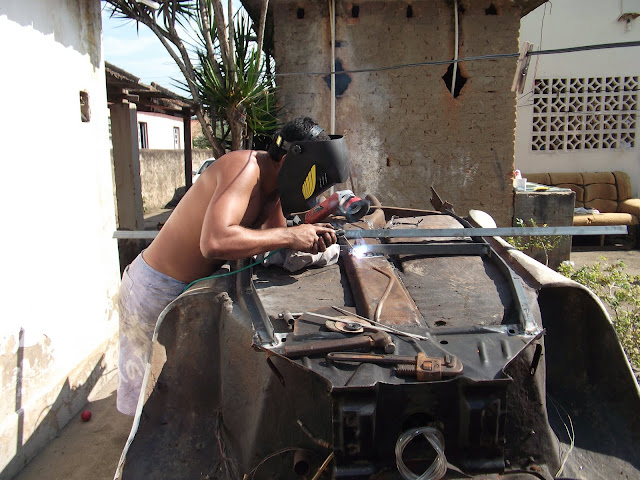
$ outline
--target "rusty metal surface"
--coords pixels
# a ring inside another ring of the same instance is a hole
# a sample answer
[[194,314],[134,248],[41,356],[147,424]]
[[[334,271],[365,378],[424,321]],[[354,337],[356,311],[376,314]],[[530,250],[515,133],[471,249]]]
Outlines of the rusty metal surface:
[[328,267],[318,268],[311,268],[295,273],[288,272],[281,267],[273,266],[266,268],[259,268],[254,270],[254,285],[264,308],[269,316],[275,318],[286,309],[292,312],[302,312],[316,309],[321,307],[335,305],[351,307],[355,305],[352,293],[346,277],[342,275],[340,266],[336,264]]
[[[512,319],[514,304],[508,281],[495,264],[486,257],[478,256],[437,256],[429,257],[421,256],[401,255],[394,258],[400,277],[413,298],[429,327],[455,327],[497,325],[516,322]],[[454,218],[444,215],[430,215],[411,219],[416,228],[422,229],[437,228],[463,228]],[[436,240],[469,243],[471,239],[463,240],[450,237],[441,239],[431,238],[424,239],[419,243],[430,243]],[[391,228],[407,228],[408,224],[407,220],[400,220]],[[399,239],[391,239],[390,243],[400,242]]]
[[360,315],[384,324],[399,326],[426,326],[422,320],[421,316],[411,296],[397,276],[392,266],[385,256],[358,258],[348,254],[343,259],[346,271],[353,289],[356,303]]
[[[382,280],[366,297],[366,311],[375,316],[379,298],[396,295],[385,272],[395,272],[428,322],[402,325],[402,329],[425,336],[416,340],[390,332],[396,353],[387,356],[381,348],[366,348],[364,354],[374,361],[330,361],[323,352],[311,351],[301,358],[284,358],[285,348],[305,348],[308,343],[352,339],[367,332],[328,329],[326,317],[348,323],[348,312],[356,310],[343,256],[339,265],[292,274],[275,267],[257,269],[250,285],[249,275],[232,280],[202,282],[180,296],[161,316],[147,387],[149,396],[133,430],[131,447],[125,453],[122,480],[149,478],[183,480],[221,478],[296,479],[302,457],[311,475],[330,459],[325,478],[398,479],[393,451],[399,436],[409,428],[429,424],[442,430],[448,462],[459,470],[450,469],[445,478],[557,478],[566,455],[564,478],[637,478],[640,471],[640,394],[607,316],[598,303],[577,287],[529,286],[516,275],[502,270],[487,255],[455,256],[400,255],[385,264],[376,257],[363,259],[362,269]],[[454,225],[455,220],[441,214],[397,220],[398,228]],[[427,359],[436,359],[439,365],[427,364],[419,378],[401,376],[392,361],[408,357],[414,370]],[[547,336],[522,329],[522,307],[534,322],[545,324]],[[457,374],[438,381],[438,373],[448,361]],[[508,285],[509,277],[518,282],[522,295]],[[574,425],[574,443],[567,438],[568,424]],[[356,273],[356,284],[367,277]],[[338,313],[331,306],[347,307]],[[384,320],[384,306],[378,315]]]

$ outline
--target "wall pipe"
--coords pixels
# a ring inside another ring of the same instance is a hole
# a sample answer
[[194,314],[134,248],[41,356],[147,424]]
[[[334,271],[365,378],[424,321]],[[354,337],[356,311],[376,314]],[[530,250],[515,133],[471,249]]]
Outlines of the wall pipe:
[[336,23],[335,0],[330,0],[329,5],[330,11],[331,33],[331,80],[330,84],[331,92],[330,135],[335,135],[336,102],[335,63],[335,43]]
[[454,7],[455,29],[455,39],[454,54],[453,71],[451,87],[451,93],[455,98],[455,86],[457,74],[458,62],[459,35],[459,31],[458,6],[458,0],[454,0]]

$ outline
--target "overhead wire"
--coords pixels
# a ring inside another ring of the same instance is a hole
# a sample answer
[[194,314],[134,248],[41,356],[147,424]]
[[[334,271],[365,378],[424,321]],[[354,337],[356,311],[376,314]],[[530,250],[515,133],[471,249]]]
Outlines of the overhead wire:
[[[371,73],[408,68],[428,66],[446,65],[456,63],[485,60],[494,60],[519,57],[520,53],[517,52],[513,53],[507,53],[491,54],[472,56],[453,59],[419,62],[406,63],[387,66],[344,70],[339,72],[323,71],[291,72],[274,73],[275,77],[298,76],[328,76],[334,74],[340,75],[342,74]],[[572,53],[595,50],[618,48],[636,47],[640,46],[640,41],[629,41],[604,44],[589,45],[546,50],[540,50],[528,52],[526,56],[533,56],[553,54]]]

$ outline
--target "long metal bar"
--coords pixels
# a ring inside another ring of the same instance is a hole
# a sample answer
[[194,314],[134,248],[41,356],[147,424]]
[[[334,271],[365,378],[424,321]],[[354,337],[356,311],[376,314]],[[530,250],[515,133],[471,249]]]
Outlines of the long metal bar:
[[114,232],[113,237],[115,239],[154,239],[158,235],[159,231],[145,231],[147,230],[139,231],[131,231],[119,230]]
[[482,237],[505,236],[553,236],[564,235],[568,236],[587,235],[601,235],[628,234],[627,227],[623,225],[616,225],[612,226],[567,226],[545,227],[509,227],[487,228],[464,228],[430,229],[345,229],[344,236],[349,239],[368,238],[416,238],[439,237]]
[[[349,239],[368,238],[416,238],[439,237],[462,237],[507,236],[554,236],[563,235],[570,236],[593,235],[623,235],[628,233],[627,226],[623,225],[616,225],[612,226],[573,226],[551,227],[510,227],[488,228],[463,228],[441,229],[378,229],[364,230],[349,229],[344,231],[345,237]],[[154,239],[159,231],[125,231],[119,230],[114,232],[113,239]]]

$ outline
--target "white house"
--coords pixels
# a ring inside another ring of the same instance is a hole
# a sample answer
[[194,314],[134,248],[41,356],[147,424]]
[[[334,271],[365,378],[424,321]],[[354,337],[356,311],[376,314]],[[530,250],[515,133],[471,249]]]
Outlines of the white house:
[[[529,173],[544,172],[623,171],[630,174],[634,197],[640,193],[640,137],[638,127],[638,110],[640,103],[640,47],[627,47],[535,56],[531,58],[524,93],[518,96],[515,159],[516,168]],[[554,0],[540,6],[521,20],[520,44],[526,41],[534,44],[534,50],[544,50],[622,42],[640,41],[640,0]]]
[[181,149],[184,147],[183,142],[183,120],[166,114],[150,112],[143,112],[139,111],[137,115],[139,140],[139,148],[144,149]]
[[[143,84],[138,77],[106,61],[107,90],[110,97],[117,96],[119,91],[124,91],[137,97],[133,102],[137,104],[137,124],[138,148],[160,150],[184,149],[184,121],[179,110],[187,104],[185,99],[153,82],[149,85]],[[111,120],[109,116],[109,125],[111,130]]]
[[105,73],[101,50],[101,9],[100,0],[4,0],[0,4],[0,60],[4,73],[0,77],[0,133],[0,172],[3,210],[3,247],[0,254],[3,275],[0,332],[0,478],[11,478],[85,405],[87,397],[104,373],[113,372],[118,323],[115,299],[119,283],[118,243],[111,237],[116,227],[111,163],[109,154]]

